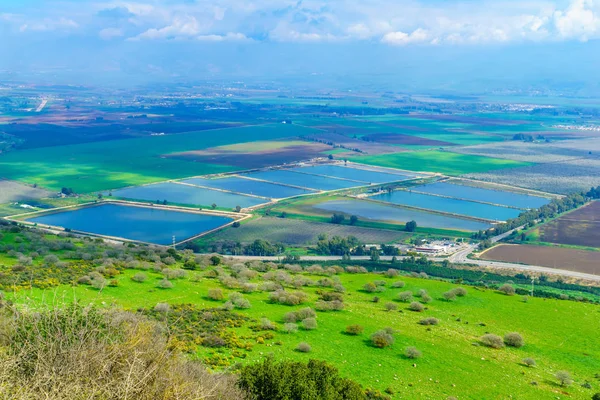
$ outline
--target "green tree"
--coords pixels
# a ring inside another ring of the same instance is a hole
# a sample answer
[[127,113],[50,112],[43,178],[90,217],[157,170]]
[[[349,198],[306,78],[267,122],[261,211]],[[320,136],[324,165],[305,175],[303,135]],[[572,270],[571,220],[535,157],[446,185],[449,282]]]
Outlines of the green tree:
[[268,357],[262,363],[252,364],[242,368],[238,382],[239,387],[247,393],[251,399],[262,400],[280,399],[284,400],[362,400],[366,399],[365,392],[359,384],[349,379],[341,377],[337,369],[323,361],[311,360],[306,364],[298,362],[284,361],[276,363],[272,357]]
[[344,222],[345,218],[346,217],[342,214],[340,214],[334,213],[331,218],[331,223],[336,224],[341,224]]
[[350,223],[351,225],[355,225],[358,221],[358,217],[356,215],[352,215],[350,218]]
[[415,232],[417,228],[417,224],[416,221],[412,220],[412,221],[407,222],[405,226],[405,230],[408,232]]

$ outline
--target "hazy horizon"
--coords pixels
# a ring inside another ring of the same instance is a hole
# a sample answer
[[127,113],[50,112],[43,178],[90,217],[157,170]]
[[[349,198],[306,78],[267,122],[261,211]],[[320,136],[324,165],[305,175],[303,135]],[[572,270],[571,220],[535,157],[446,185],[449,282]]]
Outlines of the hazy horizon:
[[306,85],[318,82],[341,88],[369,85],[397,90],[479,92],[516,88],[523,90],[550,89],[583,96],[595,96],[599,90],[596,74],[600,51],[600,3],[589,0],[555,1],[462,1],[458,2],[426,1],[378,1],[362,2],[355,0],[323,1],[254,1],[222,0],[214,2],[188,0],[167,2],[160,0],[134,1],[4,0],[0,5],[0,50],[5,56],[0,59],[0,80],[121,86],[163,82],[230,79],[262,81],[279,80]]

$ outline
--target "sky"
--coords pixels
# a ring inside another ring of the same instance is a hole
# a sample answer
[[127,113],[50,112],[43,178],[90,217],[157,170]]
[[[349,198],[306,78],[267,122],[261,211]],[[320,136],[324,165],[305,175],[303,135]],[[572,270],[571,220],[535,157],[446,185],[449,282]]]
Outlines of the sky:
[[224,78],[329,77],[346,78],[353,83],[371,79],[389,79],[401,86],[457,87],[474,81],[524,85],[528,82],[549,82],[598,85],[595,72],[600,66],[600,0],[461,0],[175,0],[103,1],[99,0],[0,0],[0,71],[15,76],[34,73],[64,79],[98,81],[127,81]]

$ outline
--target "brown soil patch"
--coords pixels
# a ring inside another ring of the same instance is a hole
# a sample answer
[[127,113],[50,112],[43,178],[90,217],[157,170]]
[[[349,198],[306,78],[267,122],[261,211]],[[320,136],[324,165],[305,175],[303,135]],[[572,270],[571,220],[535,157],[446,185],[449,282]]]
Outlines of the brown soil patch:
[[584,207],[567,214],[545,225],[541,229],[541,240],[545,242],[572,245],[591,247],[600,247],[600,202],[595,201]]
[[331,146],[319,143],[308,143],[305,145],[294,145],[251,152],[230,151],[217,148],[164,155],[166,158],[170,158],[202,163],[235,166],[244,169],[262,168],[267,166],[307,160],[318,157],[324,157],[323,151],[331,150]]
[[370,141],[393,144],[404,145],[414,145],[437,146],[455,146],[455,144],[443,141],[434,140],[420,137],[402,134],[388,133],[376,133],[364,137]]
[[556,247],[521,245],[499,245],[483,253],[480,258],[485,260],[534,265],[580,272],[585,273],[600,275],[600,252]]

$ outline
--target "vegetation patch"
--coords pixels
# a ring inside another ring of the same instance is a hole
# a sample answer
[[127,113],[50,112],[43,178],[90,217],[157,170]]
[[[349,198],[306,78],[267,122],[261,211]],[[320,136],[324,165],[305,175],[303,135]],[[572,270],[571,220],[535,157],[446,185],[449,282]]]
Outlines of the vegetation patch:
[[408,152],[375,156],[354,157],[351,161],[370,165],[410,170],[415,171],[434,172],[452,175],[459,175],[471,173],[483,172],[500,169],[520,167],[526,166],[531,164],[516,161],[480,156],[466,155],[442,151],[421,151],[419,152]]

